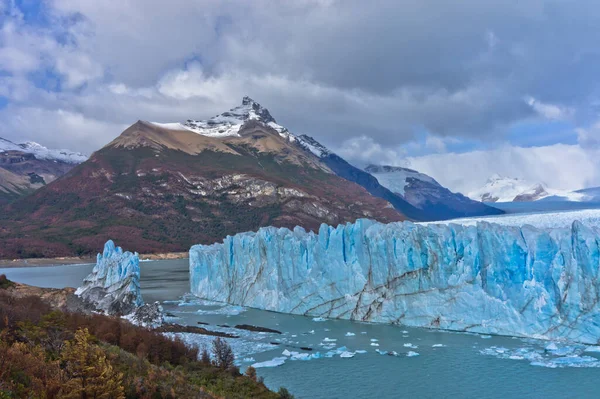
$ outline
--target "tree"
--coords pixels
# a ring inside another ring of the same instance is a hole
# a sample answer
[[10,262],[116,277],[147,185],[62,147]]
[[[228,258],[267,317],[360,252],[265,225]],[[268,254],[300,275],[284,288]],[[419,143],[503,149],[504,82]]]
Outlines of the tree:
[[210,365],[211,363],[211,361],[209,353],[205,344],[202,349],[201,358],[201,362],[206,365]]
[[235,357],[233,351],[231,347],[224,339],[218,337],[213,341],[212,354],[213,352],[214,361],[214,365],[222,369],[231,369],[234,365]]
[[294,397],[286,388],[282,387],[281,387],[278,392],[279,398],[282,399],[294,399]]
[[61,393],[63,398],[82,399],[125,399],[124,392],[122,385],[122,375],[115,370],[107,359],[100,347],[90,343],[92,337],[87,329],[77,329],[73,340],[67,342],[61,354],[61,360],[64,364],[66,381],[63,385]]

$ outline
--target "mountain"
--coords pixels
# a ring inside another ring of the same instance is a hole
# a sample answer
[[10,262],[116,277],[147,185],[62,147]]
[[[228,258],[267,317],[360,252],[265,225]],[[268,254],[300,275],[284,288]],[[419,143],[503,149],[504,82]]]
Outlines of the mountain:
[[28,142],[21,144],[16,144],[0,137],[0,205],[5,204],[36,190],[66,173],[76,165],[88,159],[84,155],[66,150],[52,150],[34,142]]
[[546,186],[542,183],[533,183],[517,178],[503,177],[496,174],[489,178],[485,185],[481,188],[468,194],[472,199],[484,202],[510,202],[515,201],[519,202],[526,201],[534,201],[549,196]]
[[600,202],[600,188],[591,188],[574,191],[562,190],[548,188],[546,184],[542,183],[534,183],[521,179],[493,175],[481,189],[469,193],[470,198],[484,202],[522,202],[541,201],[564,202]]
[[583,203],[587,202],[594,203],[600,203],[600,187],[592,187],[573,191],[569,191],[555,192],[551,195],[542,199],[542,201],[565,202],[576,202]]
[[[390,202],[372,195],[362,186],[339,176],[329,167],[304,138],[294,135],[278,124],[268,111],[246,96],[240,106],[207,120],[165,124],[138,121],[110,143],[65,175],[28,196],[7,206],[0,216],[0,258],[47,256],[92,253],[110,238],[143,252],[183,251],[196,243],[212,243],[228,235],[269,225],[292,228],[298,225],[315,231],[321,223],[338,224],[365,217],[387,222],[403,220],[406,216],[394,208]],[[402,198],[396,198],[411,208]]]
[[405,215],[409,218],[414,220],[425,221],[437,220],[437,216],[433,213],[428,213],[412,205],[401,196],[393,192],[379,183],[375,177],[369,173],[352,165],[331,151],[311,137],[306,135],[297,136],[298,143],[307,150],[319,157],[321,161],[337,175],[345,179],[353,182],[363,187],[372,195],[383,199],[387,201],[396,209]]
[[376,178],[380,184],[400,196],[409,203],[426,214],[430,219],[439,220],[475,216],[502,214],[502,211],[466,197],[459,193],[454,193],[441,185],[433,178],[425,174],[407,168],[383,165],[369,165],[364,170]]

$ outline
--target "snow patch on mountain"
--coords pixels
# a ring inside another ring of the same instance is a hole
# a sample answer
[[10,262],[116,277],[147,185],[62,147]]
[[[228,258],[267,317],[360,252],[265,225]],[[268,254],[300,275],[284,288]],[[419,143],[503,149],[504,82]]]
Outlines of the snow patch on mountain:
[[286,128],[278,124],[268,110],[258,103],[246,95],[242,100],[242,104],[223,113],[206,120],[188,120],[184,123],[171,123],[149,122],[156,126],[171,130],[188,130],[205,136],[218,138],[233,137],[240,137],[239,132],[244,123],[251,120],[258,121],[273,129],[282,137],[290,142],[294,142],[321,159],[332,152],[309,135],[296,135],[292,133]]
[[[251,120],[259,121],[272,128],[278,132],[284,138],[294,141],[295,137],[284,127],[278,124],[271,115],[268,110],[246,95],[242,100],[242,104],[223,113],[205,120],[194,120],[190,119],[180,125],[184,128],[199,134],[211,137],[223,138],[221,137],[239,136],[239,132],[243,124]],[[178,128],[178,124],[168,123],[166,124],[153,122],[155,125],[167,128]]]
[[37,159],[42,160],[58,161],[71,164],[78,164],[86,161],[88,157],[80,153],[62,149],[58,150],[45,147],[38,143],[32,141],[28,141],[20,144],[16,144],[6,139],[0,138],[0,153],[11,151],[15,151],[33,154]]
[[34,154],[37,159],[63,162],[73,164],[78,164],[86,161],[88,157],[81,153],[63,149],[50,149],[38,143],[30,141],[18,145],[21,151]]
[[439,183],[434,179],[427,175],[411,169],[384,165],[368,165],[364,170],[376,177],[379,183],[393,192],[403,196],[405,195],[405,187],[410,184],[410,179],[414,179],[426,182],[441,187]]

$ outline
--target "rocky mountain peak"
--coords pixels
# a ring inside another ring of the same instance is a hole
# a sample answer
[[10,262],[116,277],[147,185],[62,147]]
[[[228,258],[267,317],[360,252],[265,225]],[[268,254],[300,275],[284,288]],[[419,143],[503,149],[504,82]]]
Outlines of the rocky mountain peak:
[[255,120],[263,123],[274,129],[280,134],[284,135],[287,131],[287,129],[277,124],[275,120],[268,110],[248,96],[243,97],[241,105],[206,120],[196,120],[190,119],[183,123],[182,127],[200,134],[213,137],[239,136],[239,130],[244,123],[251,120]]

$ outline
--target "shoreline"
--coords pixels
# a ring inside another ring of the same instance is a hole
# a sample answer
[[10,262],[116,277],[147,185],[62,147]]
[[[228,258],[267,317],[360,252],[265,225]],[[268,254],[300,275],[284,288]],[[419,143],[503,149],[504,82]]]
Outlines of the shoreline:
[[[96,264],[96,256],[89,256],[87,257],[69,257],[47,258],[14,259],[0,259],[0,268],[14,268],[37,267],[46,267],[66,265],[79,265]],[[186,259],[190,256],[188,252],[171,252],[173,253],[151,254],[139,254],[140,261],[172,260],[177,259]]]

